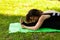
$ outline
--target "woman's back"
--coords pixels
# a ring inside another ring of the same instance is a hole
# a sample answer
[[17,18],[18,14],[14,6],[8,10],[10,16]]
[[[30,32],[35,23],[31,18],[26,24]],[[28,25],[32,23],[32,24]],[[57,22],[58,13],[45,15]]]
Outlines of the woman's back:
[[40,28],[51,28],[56,29],[60,29],[60,14],[59,13],[54,11],[49,11],[53,13],[49,16],[52,16],[50,18],[45,20]]

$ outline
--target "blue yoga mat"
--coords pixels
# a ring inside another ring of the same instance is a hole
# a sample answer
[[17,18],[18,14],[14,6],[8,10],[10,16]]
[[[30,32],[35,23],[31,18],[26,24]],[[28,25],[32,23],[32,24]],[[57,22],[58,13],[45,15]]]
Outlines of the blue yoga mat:
[[9,33],[21,32],[25,33],[30,32],[60,32],[60,30],[53,29],[49,28],[43,28],[36,30],[24,29],[22,28],[20,23],[10,23],[9,28]]

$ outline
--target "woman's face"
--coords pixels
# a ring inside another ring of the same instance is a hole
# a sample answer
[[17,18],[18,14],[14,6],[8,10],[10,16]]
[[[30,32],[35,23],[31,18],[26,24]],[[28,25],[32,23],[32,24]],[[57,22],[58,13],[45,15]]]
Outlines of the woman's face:
[[38,17],[36,16],[32,16],[34,17],[30,17],[31,20],[36,21],[38,20]]

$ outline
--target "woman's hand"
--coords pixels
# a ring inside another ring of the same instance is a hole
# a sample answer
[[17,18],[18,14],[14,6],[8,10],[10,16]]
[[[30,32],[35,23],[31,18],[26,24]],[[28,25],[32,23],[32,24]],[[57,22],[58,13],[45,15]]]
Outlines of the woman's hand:
[[25,28],[25,25],[21,24],[21,27],[24,28]]
[[21,27],[24,28],[26,27],[21,23],[23,23],[22,16],[20,19]]
[[23,23],[22,16],[20,19],[20,23]]

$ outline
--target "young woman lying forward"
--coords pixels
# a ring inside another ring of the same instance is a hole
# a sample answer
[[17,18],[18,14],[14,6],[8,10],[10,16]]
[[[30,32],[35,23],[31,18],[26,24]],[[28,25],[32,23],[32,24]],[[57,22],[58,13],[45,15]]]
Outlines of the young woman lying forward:
[[21,19],[20,21],[23,29],[24,28],[35,30],[42,28],[49,28],[56,29],[60,29],[60,12],[59,12],[52,10],[48,10],[43,12],[43,11],[35,9],[31,9],[26,16],[26,22],[25,22]]

